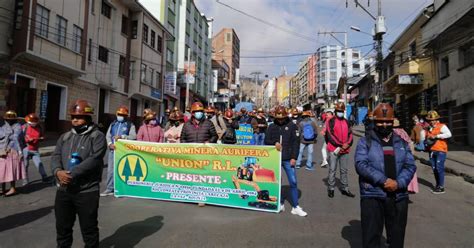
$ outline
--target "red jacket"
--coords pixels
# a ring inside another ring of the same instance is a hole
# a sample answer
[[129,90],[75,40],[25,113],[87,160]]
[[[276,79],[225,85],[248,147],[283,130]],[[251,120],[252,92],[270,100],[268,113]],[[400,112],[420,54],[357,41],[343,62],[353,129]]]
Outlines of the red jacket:
[[164,133],[160,126],[156,125],[156,126],[144,124],[142,124],[138,131],[137,138],[138,141],[143,141],[154,142],[163,143],[164,141]]
[[[345,144],[350,145],[346,150],[342,150],[338,153],[342,154],[346,154],[350,152],[350,147],[353,141],[353,135],[347,120],[334,117],[327,121],[325,126],[327,137],[328,142],[327,144],[327,148],[329,152],[334,152],[337,147],[341,147]],[[332,129],[331,127],[331,123],[335,123]]]
[[24,129],[25,135],[25,141],[27,145],[28,150],[31,151],[38,151],[39,145],[39,141],[43,138],[42,131],[41,127],[37,125],[37,126],[34,127],[30,125],[26,124],[24,124],[22,128],[23,131]]

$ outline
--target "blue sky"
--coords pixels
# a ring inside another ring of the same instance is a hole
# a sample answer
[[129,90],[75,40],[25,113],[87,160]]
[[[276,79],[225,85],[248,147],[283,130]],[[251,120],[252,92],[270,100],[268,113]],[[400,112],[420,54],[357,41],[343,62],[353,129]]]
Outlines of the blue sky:
[[[205,16],[214,18],[214,35],[223,27],[231,27],[235,29],[241,41],[241,57],[250,56],[266,56],[308,53],[316,51],[317,47],[327,44],[337,44],[336,40],[327,35],[317,35],[318,31],[348,31],[349,46],[357,46],[372,43],[372,38],[368,35],[350,30],[350,26],[356,26],[366,32],[370,33],[374,22],[361,8],[356,8],[354,0],[347,0],[348,4],[346,9],[346,0],[221,0],[219,1],[271,23],[283,29],[292,31],[294,33],[288,33],[245,16],[218,3],[214,0],[194,0],[199,9]],[[423,8],[430,4],[433,0],[382,0],[382,13],[386,18],[387,33],[384,37],[385,41],[384,46],[387,52],[388,44],[393,42],[404,29],[416,16]],[[299,64],[306,56],[257,59],[251,58],[241,58],[241,69],[243,76],[253,71],[260,71],[271,76],[280,75],[281,67],[286,66],[288,73],[296,73]],[[370,7],[367,7],[368,0],[358,0],[375,15],[377,10],[377,0],[370,0]],[[364,54],[369,51],[371,47],[360,48]]]

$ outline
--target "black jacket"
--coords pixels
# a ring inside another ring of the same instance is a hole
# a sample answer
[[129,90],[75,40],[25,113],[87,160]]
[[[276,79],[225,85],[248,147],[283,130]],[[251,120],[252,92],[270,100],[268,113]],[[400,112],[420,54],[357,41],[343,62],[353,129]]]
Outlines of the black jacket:
[[222,142],[222,144],[234,144],[237,142],[235,129],[236,130],[240,129],[239,128],[239,125],[237,121],[233,120],[232,122],[225,120],[226,128],[221,140]]
[[[54,176],[60,170],[70,170],[73,179],[71,184],[67,186],[66,191],[76,193],[98,191],[104,165],[103,160],[107,147],[106,140],[104,134],[100,131],[96,125],[92,125],[84,132],[78,135],[72,128],[72,130],[61,135],[57,142],[55,150],[52,155],[51,159],[53,174]],[[82,162],[71,169],[68,168],[70,157],[73,152],[78,152],[80,157],[82,158]]]
[[264,141],[266,145],[275,145],[275,143],[280,142],[280,135],[282,142],[281,141],[282,149],[282,160],[298,159],[299,151],[300,140],[297,134],[298,126],[292,122],[287,117],[281,125],[276,122],[270,125],[267,130],[265,134],[265,139]]
[[200,121],[198,126],[194,126],[194,116],[188,122],[184,123],[180,138],[180,143],[202,143],[206,142],[211,143],[216,143],[218,139],[217,133],[213,123],[206,119]]

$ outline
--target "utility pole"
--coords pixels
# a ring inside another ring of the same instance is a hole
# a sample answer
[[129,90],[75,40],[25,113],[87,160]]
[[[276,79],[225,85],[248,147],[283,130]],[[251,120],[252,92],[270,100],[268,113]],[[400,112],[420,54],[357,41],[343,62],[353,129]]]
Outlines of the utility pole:
[[186,80],[186,94],[185,105],[185,109],[187,109],[189,105],[189,85],[190,67],[190,60],[191,48],[188,48],[188,53],[187,51],[188,58],[187,63]]

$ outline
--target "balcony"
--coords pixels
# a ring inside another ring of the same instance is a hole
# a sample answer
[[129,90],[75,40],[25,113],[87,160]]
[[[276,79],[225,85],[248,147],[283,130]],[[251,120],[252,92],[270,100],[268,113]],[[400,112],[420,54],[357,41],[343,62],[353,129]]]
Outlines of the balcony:
[[419,73],[414,73],[416,74],[398,74],[394,75],[387,79],[384,83],[384,85],[389,93],[402,94],[409,94],[416,91],[421,89],[423,86],[423,74]]

